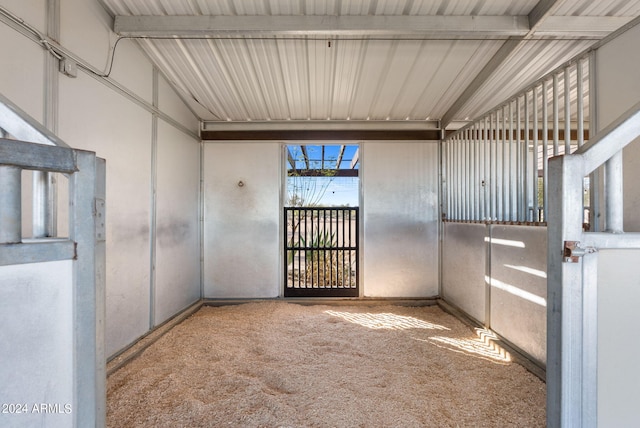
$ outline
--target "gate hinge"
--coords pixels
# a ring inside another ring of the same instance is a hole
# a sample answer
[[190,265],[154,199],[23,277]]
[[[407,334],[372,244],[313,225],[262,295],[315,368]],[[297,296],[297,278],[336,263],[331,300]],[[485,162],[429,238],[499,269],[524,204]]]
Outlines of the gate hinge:
[[563,262],[568,263],[578,263],[580,257],[582,257],[586,254],[596,253],[597,249],[593,247],[581,247],[579,241],[564,241]]

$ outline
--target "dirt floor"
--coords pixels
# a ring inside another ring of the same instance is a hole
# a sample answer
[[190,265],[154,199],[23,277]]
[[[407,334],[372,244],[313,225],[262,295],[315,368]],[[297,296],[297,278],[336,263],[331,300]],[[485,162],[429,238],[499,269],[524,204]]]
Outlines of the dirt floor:
[[371,306],[304,306],[292,303],[271,301],[220,307],[204,307],[163,336],[137,358],[108,377],[107,423],[109,427],[506,427],[545,426],[545,384],[518,364],[511,362],[508,353],[493,344],[486,332],[472,329],[437,307]]

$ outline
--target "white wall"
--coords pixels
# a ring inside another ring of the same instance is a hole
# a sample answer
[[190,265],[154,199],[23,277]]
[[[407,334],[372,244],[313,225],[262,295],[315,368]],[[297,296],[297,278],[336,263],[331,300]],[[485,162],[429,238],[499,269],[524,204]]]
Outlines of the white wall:
[[391,141],[393,142],[361,142],[361,182],[363,198],[362,205],[362,258],[363,262],[361,282],[365,297],[429,297],[438,295],[438,149],[436,143]]
[[[607,250],[598,252],[598,426],[632,427],[640,425],[640,415],[637,410],[640,393],[640,368],[637,363],[640,358],[640,346],[635,338],[637,334],[638,314],[637,305],[640,300],[640,285],[637,267],[640,262],[640,253],[636,251]],[[640,100],[640,80],[637,72],[640,68],[640,52],[637,47],[640,36],[640,26],[636,26],[597,51],[597,71],[599,124],[602,129]],[[638,215],[640,208],[640,141],[637,140],[624,150],[624,227],[626,231],[640,231],[640,219]]]
[[[0,405],[25,404],[26,408],[20,407],[20,414],[9,408],[0,413],[0,425],[7,427],[31,427],[36,426],[59,427],[72,426],[74,409],[73,390],[74,378],[72,352],[73,346],[72,311],[72,288],[73,262],[65,261],[0,267],[0,353]],[[59,405],[61,412],[42,413],[34,411],[34,405],[41,403]]]
[[[50,82],[45,73],[45,59],[48,54],[42,47],[4,24],[0,23],[0,48],[3,53],[3,65],[0,69],[0,92],[37,120],[43,121],[45,116],[45,87],[52,84],[60,86],[50,115],[57,118],[58,135],[72,147],[94,151],[107,161],[107,267],[106,277],[107,311],[106,354],[112,355],[200,297],[199,224],[198,220],[200,153],[197,135],[199,121],[160,75],[156,88],[153,82],[153,67],[134,40],[123,40],[118,43],[109,80],[99,78],[80,68],[75,79],[58,73]],[[60,44],[97,70],[106,71],[109,67],[109,50],[117,37],[111,32],[112,19],[95,0],[66,0],[60,2]],[[41,31],[46,29],[47,12],[45,0],[27,2],[12,0],[0,0],[0,4]],[[158,108],[170,118],[166,122],[161,115],[155,126],[152,113],[154,96],[158,99]],[[67,214],[63,201],[59,211],[62,218]],[[155,277],[152,273],[152,254],[155,254]],[[157,199],[154,204],[153,186],[157,187]],[[152,218],[156,218],[156,229],[152,229]],[[64,201],[66,189],[60,189]]]
[[281,159],[282,153],[280,143],[266,142],[221,142],[205,144],[204,155],[205,206],[204,277],[204,298],[269,298],[281,295],[280,264],[280,193],[282,172]]

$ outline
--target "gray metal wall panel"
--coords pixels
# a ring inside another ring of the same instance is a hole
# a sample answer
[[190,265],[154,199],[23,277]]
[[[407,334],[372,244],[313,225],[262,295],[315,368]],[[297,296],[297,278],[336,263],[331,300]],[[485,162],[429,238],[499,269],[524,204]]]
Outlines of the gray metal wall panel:
[[237,143],[209,143],[205,145],[204,172],[205,188],[205,278],[204,290],[206,298],[248,298],[275,297],[280,294],[280,215],[281,151],[279,143],[261,143],[241,142]]
[[80,72],[75,79],[60,79],[60,117],[59,136],[73,147],[95,151],[98,156],[106,159],[107,169],[107,289],[107,313],[106,354],[110,355],[129,344],[147,331],[149,326],[149,289],[150,255],[149,236],[151,169],[151,117],[149,113],[85,74]]
[[640,277],[637,272],[637,268],[640,263],[640,250],[605,250],[598,253],[598,370],[597,384],[598,388],[598,426],[609,426],[628,427],[640,425],[640,415],[638,411],[638,397],[640,393],[640,368],[638,361],[640,354],[640,343],[637,339],[640,314],[637,307],[640,300]]
[[547,231],[545,227],[523,226],[509,226],[493,225],[491,235],[491,328],[497,333],[526,352],[539,362],[546,364],[546,295]]
[[363,260],[361,270],[364,295],[368,297],[429,297],[438,295],[438,155],[437,144],[432,143],[395,141],[391,142],[365,142],[361,144],[361,182],[363,198],[363,221],[361,233]]
[[[637,48],[637,43],[640,38],[640,26],[636,26],[618,38],[606,44],[597,51],[597,72],[596,76],[598,88],[598,123],[599,129],[603,129],[640,100],[640,80],[631,70],[637,70],[640,66],[640,52]],[[625,148],[624,153],[624,231],[640,231],[640,218],[637,214],[640,210],[640,188],[637,184],[640,180],[640,139]]]
[[159,129],[157,165],[156,262],[156,310],[155,321],[158,325],[200,298],[200,264],[198,212],[199,186],[199,155],[200,147],[198,143],[174,128],[160,122]]
[[[20,414],[4,413],[0,415],[0,422],[3,426],[20,427],[42,426],[53,427],[69,427],[73,425],[74,414],[73,387],[74,380],[73,363],[70,353],[73,348],[73,262],[63,261],[0,267],[0,362],[0,395],[2,404],[27,404],[27,411]],[[37,413],[33,411],[33,406],[40,403],[59,404],[61,412]],[[65,405],[70,405],[69,411],[65,413]]]
[[488,235],[488,227],[483,224],[444,223],[443,232],[442,290],[442,297],[447,301],[465,312],[470,316],[480,322],[485,322],[486,298],[486,244],[485,239]]

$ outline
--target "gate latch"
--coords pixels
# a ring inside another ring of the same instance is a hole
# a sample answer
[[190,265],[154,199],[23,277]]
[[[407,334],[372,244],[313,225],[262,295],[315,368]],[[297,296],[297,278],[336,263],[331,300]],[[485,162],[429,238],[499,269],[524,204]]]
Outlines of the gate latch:
[[597,249],[593,247],[581,247],[579,241],[564,241],[563,262],[568,263],[578,263],[580,257],[582,257],[586,254],[596,253]]

